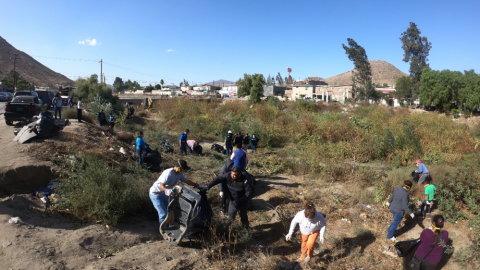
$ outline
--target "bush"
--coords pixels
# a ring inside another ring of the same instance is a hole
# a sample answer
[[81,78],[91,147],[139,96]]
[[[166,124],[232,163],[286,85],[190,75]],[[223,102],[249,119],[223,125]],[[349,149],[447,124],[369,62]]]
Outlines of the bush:
[[114,225],[123,218],[140,212],[145,204],[148,200],[148,188],[151,183],[145,170],[140,170],[134,165],[128,168],[124,168],[124,173],[120,167],[114,163],[110,164],[104,160],[92,154],[78,154],[72,166],[72,173],[68,178],[60,179],[59,187],[57,192],[62,199],[59,205],[59,209],[65,209],[79,219],[86,221],[95,221],[107,224]]
[[[78,119],[78,114],[77,109],[73,108],[62,108],[62,118],[65,119]],[[83,111],[82,114],[82,120],[89,123],[94,123],[94,118],[93,120],[92,115],[87,112]]]

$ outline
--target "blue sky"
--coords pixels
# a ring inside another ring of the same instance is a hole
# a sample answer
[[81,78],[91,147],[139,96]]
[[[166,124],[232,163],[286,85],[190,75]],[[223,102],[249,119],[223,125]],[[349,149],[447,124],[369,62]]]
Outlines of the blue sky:
[[[459,1],[429,0],[351,0],[308,1],[226,0],[205,1],[181,0],[93,1],[37,0],[0,0],[2,19],[0,26],[0,35],[16,48],[29,54],[48,67],[73,79],[77,76],[88,76],[94,73],[100,74],[100,59],[104,60],[103,70],[109,84],[117,77],[140,81],[143,85],[163,79],[166,84],[173,83],[178,84],[183,78],[198,84],[219,79],[236,80],[244,74],[262,73],[266,77],[280,72],[283,77],[287,76],[286,67],[292,67],[292,76],[296,79],[312,76],[330,77],[353,69],[353,63],[349,61],[341,45],[351,38],[366,49],[369,60],[385,60],[408,74],[409,64],[402,61],[403,53],[399,37],[409,26],[409,22],[415,22],[425,37],[432,43],[429,59],[430,67],[437,70],[449,69],[462,71],[472,69],[480,73],[480,55],[477,49],[480,43],[480,0]],[[90,61],[80,61],[71,59],[81,59]]]

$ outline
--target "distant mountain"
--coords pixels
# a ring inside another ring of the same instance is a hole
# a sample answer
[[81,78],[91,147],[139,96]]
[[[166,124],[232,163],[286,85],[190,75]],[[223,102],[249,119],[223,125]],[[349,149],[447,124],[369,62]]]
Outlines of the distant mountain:
[[206,84],[210,85],[221,86],[225,85],[234,84],[235,82],[230,81],[221,79],[220,80],[216,80],[211,82],[205,83]]
[[14,64],[13,58],[15,52],[17,55],[16,66],[16,70],[19,74],[22,77],[29,82],[33,82],[37,86],[45,86],[59,84],[66,85],[75,83],[70,79],[59,73],[55,72],[42,64],[24,52],[18,50],[10,44],[3,38],[0,35],[0,79],[5,78],[9,72],[13,70]]
[[[393,85],[394,86],[398,78],[402,76],[409,76],[391,64],[384,61],[378,60],[376,61],[369,61],[372,71],[372,79],[373,83],[377,83],[382,85],[385,83],[389,85]],[[325,82],[331,85],[350,85],[352,82],[352,78],[351,80],[353,70],[348,71],[342,74],[325,79]]]

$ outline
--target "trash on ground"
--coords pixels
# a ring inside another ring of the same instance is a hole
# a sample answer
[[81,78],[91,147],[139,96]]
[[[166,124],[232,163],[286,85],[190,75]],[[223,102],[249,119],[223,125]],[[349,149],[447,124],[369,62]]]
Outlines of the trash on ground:
[[14,217],[10,218],[8,222],[12,224],[17,224],[22,223],[21,219],[18,217]]

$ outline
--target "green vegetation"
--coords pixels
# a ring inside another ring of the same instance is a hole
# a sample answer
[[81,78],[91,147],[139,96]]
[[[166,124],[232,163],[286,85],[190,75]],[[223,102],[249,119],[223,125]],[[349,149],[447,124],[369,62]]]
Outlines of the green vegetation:
[[[94,104],[96,102],[101,102],[95,109],[99,109],[97,107],[109,107],[108,110],[118,112],[123,111],[124,107],[116,96],[113,96],[112,89],[107,86],[106,84],[98,82],[98,77],[95,73],[87,79],[77,79],[76,84],[77,90],[75,94],[78,97],[82,97],[83,101],[86,105],[88,107],[90,103]],[[95,112],[94,110],[91,111]]]
[[416,24],[410,21],[410,27],[406,31],[402,33],[400,39],[402,42],[402,48],[404,51],[404,55],[403,62],[410,62],[410,74],[412,81],[412,86],[413,86],[411,94],[413,98],[417,98],[419,94],[420,82],[422,76],[422,72],[425,67],[429,67],[428,63],[428,58],[429,52],[431,48],[431,44],[426,37],[419,36],[421,33]]
[[349,60],[353,62],[355,67],[355,71],[352,77],[352,88],[354,92],[354,98],[359,99],[365,100],[372,99],[377,99],[378,95],[373,85],[371,75],[372,77],[371,69],[365,49],[361,46],[356,43],[352,38],[347,38],[348,46],[342,44],[342,46],[348,56]]

